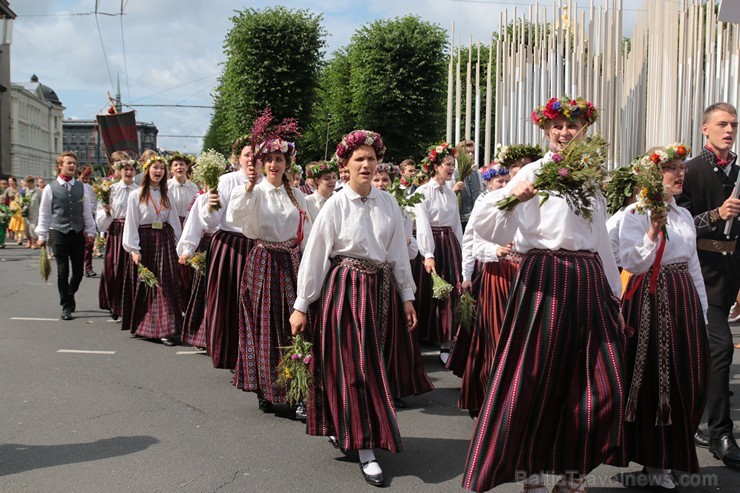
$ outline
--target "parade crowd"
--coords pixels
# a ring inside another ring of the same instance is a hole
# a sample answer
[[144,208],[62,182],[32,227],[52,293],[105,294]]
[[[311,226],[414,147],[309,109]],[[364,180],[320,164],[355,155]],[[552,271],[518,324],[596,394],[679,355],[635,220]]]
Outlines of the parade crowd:
[[[740,469],[740,451],[733,436],[729,381],[734,348],[728,320],[740,287],[740,260],[736,254],[740,201],[734,193],[740,170],[733,151],[738,122],[736,108],[724,102],[707,107],[702,124],[705,146],[697,150],[676,142],[656,147],[610,173],[603,185],[595,188],[584,173],[595,172],[589,161],[602,156],[598,141],[586,131],[600,116],[593,104],[581,98],[553,98],[531,113],[548,149],[514,143],[497,147],[495,161],[480,168],[474,163],[475,141],[432,145],[421,164],[408,159],[396,166],[383,161],[386,149],[380,134],[369,130],[352,130],[337,146],[334,160],[297,165],[295,139],[299,134],[295,120],[274,121],[268,110],[256,120],[248,134],[234,143],[232,162],[224,161],[216,187],[191,181],[201,162],[179,153],[166,157],[148,150],[136,160],[121,150],[111,154],[111,174],[102,192],[90,185],[90,170],[79,170],[74,152],[57,156],[57,178],[45,185],[27,176],[22,191],[13,177],[8,180],[0,207],[0,234],[32,248],[47,247],[55,259],[62,320],[74,319],[76,293],[84,275],[94,277],[91,258],[96,247],[105,252],[97,304],[131,334],[170,346],[185,344],[205,349],[215,368],[231,369],[234,387],[257,394],[259,408],[269,414],[277,404],[290,403],[309,435],[324,436],[341,451],[357,450],[363,481],[379,487],[386,483],[373,449],[401,452],[403,445],[396,414],[406,398],[435,389],[424,368],[420,343],[439,348],[439,362],[461,379],[458,405],[476,421],[461,485],[476,492],[522,479],[524,492],[545,493],[545,475],[559,476],[553,492],[586,492],[589,472],[603,463],[624,468],[632,461],[645,467],[641,472],[652,489],[673,490],[678,484],[676,473],[698,474],[697,446],[706,447],[729,468]],[[295,401],[281,383],[283,353],[297,335],[313,344],[309,354],[292,354],[308,368],[311,383],[306,395]],[[551,187],[579,179],[585,186],[564,191]],[[705,417],[709,435],[698,427]]]

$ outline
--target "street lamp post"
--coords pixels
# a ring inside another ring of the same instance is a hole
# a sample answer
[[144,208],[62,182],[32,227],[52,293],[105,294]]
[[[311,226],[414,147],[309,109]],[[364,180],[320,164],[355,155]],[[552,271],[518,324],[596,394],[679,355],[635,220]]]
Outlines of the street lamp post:
[[330,124],[332,116],[331,113],[327,113],[327,126],[325,142],[325,150],[324,159],[326,162],[328,154],[329,136]]

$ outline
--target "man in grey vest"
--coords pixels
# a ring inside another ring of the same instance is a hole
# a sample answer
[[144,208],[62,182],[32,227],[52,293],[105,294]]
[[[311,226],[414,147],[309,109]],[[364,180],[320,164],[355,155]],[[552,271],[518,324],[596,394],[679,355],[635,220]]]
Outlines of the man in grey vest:
[[[77,159],[73,152],[65,152],[57,156],[56,162],[59,172],[58,177],[43,189],[39,213],[39,221],[35,231],[39,238],[38,245],[43,247],[49,239],[56,259],[58,278],[57,282],[62,310],[62,320],[72,320],[71,314],[76,310],[75,294],[83,277],[83,265],[85,243],[94,241],[96,228],[89,201],[85,199],[84,185],[75,179]],[[72,266],[72,276],[70,277],[70,261]]]

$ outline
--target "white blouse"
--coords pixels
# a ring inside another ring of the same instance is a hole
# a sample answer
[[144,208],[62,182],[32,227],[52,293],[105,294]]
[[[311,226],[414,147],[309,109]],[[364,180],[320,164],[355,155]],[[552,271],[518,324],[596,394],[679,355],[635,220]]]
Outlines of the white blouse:
[[491,191],[482,198],[480,217],[475,226],[475,230],[482,238],[500,245],[506,245],[513,241],[518,252],[525,253],[532,249],[556,250],[561,249],[574,251],[583,250],[598,253],[602,261],[605,274],[615,297],[620,298],[622,289],[620,276],[613,254],[606,229],[606,203],[604,197],[599,195],[592,201],[593,210],[591,223],[576,214],[568,205],[565,199],[552,196],[540,207],[540,197],[536,196],[530,200],[519,204],[512,211],[502,211],[495,204],[509,194],[520,181],[533,181],[543,162],[551,156],[549,151],[544,158],[526,166],[502,189]]
[[328,199],[323,197],[316,192],[312,193],[312,194],[305,196],[306,201],[307,205],[307,211],[309,216],[313,222],[315,222],[320,210],[321,210]]
[[392,268],[398,291],[403,302],[413,300],[416,287],[413,280],[406,248],[406,236],[399,206],[392,196],[372,187],[365,201],[349,186],[345,186],[327,202],[314,225],[300,264],[297,285],[297,298],[294,305],[295,309],[306,312],[310,304],[319,298],[326,277],[331,267],[331,259],[337,255],[348,256],[379,262],[389,262]]
[[174,232],[175,240],[178,241],[181,235],[181,230],[179,218],[174,210],[170,209],[160,209],[160,214],[157,214],[154,204],[160,205],[161,195],[159,189],[150,188],[150,199],[148,203],[144,204],[140,203],[142,188],[139,188],[130,193],[124,226],[123,237],[123,244],[124,250],[130,253],[140,253],[140,240],[138,228],[143,225],[150,225],[156,221],[167,222],[172,226]]
[[182,184],[178,182],[176,178],[168,179],[167,188],[168,196],[173,208],[177,213],[179,217],[187,217],[193,197],[198,194],[199,190],[197,185],[188,179]]
[[475,232],[475,223],[480,220],[481,201],[480,198],[486,195],[482,194],[474,205],[464,232],[462,246],[462,273],[463,281],[471,281],[474,269],[476,260],[486,263],[498,261],[498,257],[497,253],[499,245],[495,243],[488,241]]
[[[199,214],[189,214],[183,225],[182,234],[176,248],[178,256],[186,255],[190,256],[194,255],[199,245],[204,232],[204,225]],[[202,207],[203,203],[207,204],[208,198],[208,194],[204,193],[197,196],[192,208],[194,210],[198,210]]]
[[[687,263],[689,271],[699,296],[706,321],[708,302],[703,278],[696,248],[696,231],[693,218],[687,209],[677,206],[675,199],[671,197],[666,228],[669,238],[666,243],[660,265],[666,265],[676,263]],[[641,214],[634,212],[635,204],[627,207],[620,229],[620,261],[623,268],[633,274],[641,274],[647,272],[653,264],[661,241],[654,242],[648,237],[647,233],[650,227],[650,222],[648,214]]]
[[446,184],[441,186],[436,180],[432,179],[417,189],[416,193],[420,193],[425,197],[423,201],[414,206],[414,210],[416,218],[417,236],[419,251],[425,259],[434,257],[435,245],[431,227],[451,227],[460,244],[462,244],[463,236],[458,207],[457,196]]
[[413,234],[414,224],[414,218],[409,212],[405,210],[401,210],[404,224],[404,228],[406,236],[407,248],[409,260],[415,259],[419,251],[417,241]]
[[[226,212],[226,222],[235,228],[239,228],[246,237],[271,242],[282,242],[297,238],[300,214],[298,210],[291,200],[283,185],[275,187],[266,180],[263,180],[253,188],[252,192],[247,192],[245,186],[234,188]],[[304,215],[302,250],[311,231],[311,218]],[[303,212],[307,209],[305,197],[299,190],[292,189],[296,199]]]
[[110,197],[110,214],[107,214],[103,208],[103,204],[99,203],[97,210],[96,219],[98,225],[101,230],[108,230],[114,219],[125,219],[130,193],[139,187],[135,182],[130,185],[125,185],[124,181],[118,181],[111,186]]
[[206,233],[213,234],[218,230],[222,230],[242,234],[241,228],[232,225],[226,221],[226,212],[231,196],[233,190],[245,186],[247,182],[246,176],[242,170],[238,170],[223,175],[219,178],[218,187],[221,208],[215,211],[211,211],[207,199],[204,203],[198,210],[204,225]]
[[606,226],[609,236],[610,242],[613,253],[618,266],[621,266],[619,258],[620,246],[620,229],[626,211],[626,207],[620,209],[606,221]]

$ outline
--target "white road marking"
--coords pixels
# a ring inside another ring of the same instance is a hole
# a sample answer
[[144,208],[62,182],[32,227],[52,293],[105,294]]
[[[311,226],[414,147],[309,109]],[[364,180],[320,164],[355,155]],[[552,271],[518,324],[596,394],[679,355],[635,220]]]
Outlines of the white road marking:
[[116,351],[107,351],[85,350],[77,350],[65,349],[61,349],[56,352],[60,353],[64,353],[87,354],[96,354],[111,355],[116,354]]
[[9,318],[12,320],[29,321],[58,321],[61,319],[57,318],[38,318],[18,317],[13,317]]

